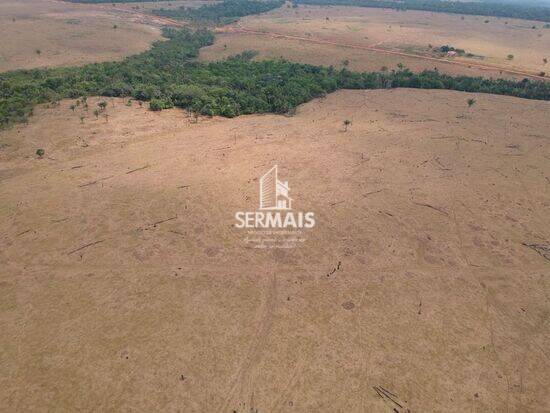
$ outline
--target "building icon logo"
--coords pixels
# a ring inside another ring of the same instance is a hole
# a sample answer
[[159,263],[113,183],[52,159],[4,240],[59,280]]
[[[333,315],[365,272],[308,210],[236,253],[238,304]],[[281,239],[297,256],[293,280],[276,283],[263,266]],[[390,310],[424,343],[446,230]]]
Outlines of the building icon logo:
[[291,209],[293,201],[289,195],[290,188],[287,181],[278,180],[278,166],[275,165],[259,178],[259,209],[252,211],[237,211],[234,216],[235,220],[234,228],[246,230],[245,244],[253,248],[293,248],[301,245],[305,240],[304,234],[306,230],[311,230],[316,224],[314,211],[296,211]]
[[292,210],[292,200],[289,196],[289,188],[288,181],[280,181],[278,178],[278,166],[275,165],[266,173],[260,178],[260,210]]

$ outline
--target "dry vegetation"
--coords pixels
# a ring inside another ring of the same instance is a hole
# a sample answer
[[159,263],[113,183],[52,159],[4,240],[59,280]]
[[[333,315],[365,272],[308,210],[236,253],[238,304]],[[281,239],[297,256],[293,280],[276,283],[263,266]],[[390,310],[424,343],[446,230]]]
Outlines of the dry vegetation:
[[146,50],[152,42],[160,38],[160,31],[158,26],[147,24],[128,18],[123,14],[104,6],[76,4],[50,0],[27,0],[23,2],[14,0],[0,0],[0,71],[4,71],[25,68],[63,66],[110,60],[114,60]]
[[[414,70],[431,69],[436,67],[444,73],[511,77],[506,73],[500,74],[499,70],[483,70],[469,69],[468,65],[485,65],[537,74],[542,71],[548,71],[543,59],[548,57],[550,46],[550,30],[543,28],[543,23],[512,19],[485,18],[481,16],[464,16],[438,13],[343,7],[301,7],[295,8],[283,8],[258,16],[250,16],[242,19],[233,27],[332,42],[342,45],[357,45],[432,57],[437,55],[429,46],[453,45],[477,56],[472,58],[456,57],[451,59],[465,64],[460,66],[400,56],[388,55],[372,51],[352,49],[335,45],[321,45],[303,40],[275,39],[268,35],[234,34],[219,35],[215,45],[203,51],[202,56],[204,60],[212,60],[252,48],[260,52],[260,57],[282,56],[294,60],[302,60],[310,63],[340,66],[342,60],[349,60],[349,67],[354,70],[378,70],[382,67],[395,68],[399,62]],[[515,55],[513,60],[506,58],[510,54]]]
[[[405,89],[385,91],[341,91],[302,106],[294,117],[268,115],[194,120],[178,109],[156,113],[116,99],[107,103],[108,119],[91,114],[98,101],[89,99],[90,111],[69,108],[73,101],[38,110],[30,122],[0,133],[0,150],[1,310],[0,362],[3,370],[0,403],[14,411],[50,410],[229,411],[392,411],[548,411],[550,379],[548,313],[549,261],[524,244],[546,244],[550,241],[548,136],[550,103],[499,96]],[[276,162],[290,183],[296,209],[314,211],[318,222],[301,248],[271,251],[246,249],[245,234],[233,227],[233,212],[257,208],[257,178]],[[46,151],[40,159],[35,153],[37,147]],[[345,133],[341,122],[352,121]]]

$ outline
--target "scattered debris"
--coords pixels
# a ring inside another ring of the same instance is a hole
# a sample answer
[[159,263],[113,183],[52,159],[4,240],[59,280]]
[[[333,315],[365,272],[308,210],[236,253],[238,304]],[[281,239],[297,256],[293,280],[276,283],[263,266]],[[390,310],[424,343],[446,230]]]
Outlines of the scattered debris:
[[523,245],[534,250],[535,251],[544,258],[548,260],[550,260],[550,245],[536,244],[532,244],[522,243],[522,245]]
[[369,195],[370,195],[382,192],[383,191],[385,190],[383,189],[378,190],[369,192],[368,192],[362,195],[365,197]]
[[58,223],[63,222],[69,220],[69,217],[64,218],[55,220],[52,220],[51,223]]
[[449,168],[448,168],[441,163],[438,157],[437,157],[433,160],[437,163],[441,170],[449,171],[453,169]]
[[134,172],[142,170],[150,167],[150,165],[148,165],[135,169],[131,170],[127,172],[126,173],[126,174],[130,174]]
[[163,220],[153,223],[152,226],[155,227],[160,224],[173,220],[177,218],[177,214],[176,216]]
[[79,187],[85,187],[97,184],[99,182],[104,181],[110,179],[114,177],[114,175],[112,175],[107,177],[106,177],[98,179],[98,180],[93,181],[83,184],[79,185]]
[[78,248],[67,253],[67,255],[70,255],[74,253],[82,250],[91,246],[96,245],[105,241],[106,240],[100,240],[82,246]]
[[330,271],[330,272],[325,275],[328,277],[329,277],[335,273],[336,271],[340,270],[341,266],[341,261],[338,261],[337,266]]
[[398,412],[396,413],[405,412],[410,412],[410,410],[402,405],[405,404],[399,400],[398,402],[398,396],[385,389],[381,386],[373,386],[373,388],[376,392],[380,398],[382,398],[385,402],[389,401],[389,402],[403,410],[398,410],[395,408],[393,408],[393,412]]
[[449,215],[447,212],[442,209],[438,207],[436,207],[432,205],[424,203],[422,203],[412,202],[416,205],[427,207],[435,210],[447,216]]

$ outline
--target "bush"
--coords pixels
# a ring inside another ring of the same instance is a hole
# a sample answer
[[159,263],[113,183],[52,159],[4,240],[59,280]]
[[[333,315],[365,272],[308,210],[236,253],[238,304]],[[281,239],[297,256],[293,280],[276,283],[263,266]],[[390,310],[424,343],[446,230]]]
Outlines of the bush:
[[173,107],[173,105],[171,101],[162,99],[158,99],[154,98],[155,99],[151,99],[150,103],[149,108],[152,111],[160,111],[164,109],[168,109]]

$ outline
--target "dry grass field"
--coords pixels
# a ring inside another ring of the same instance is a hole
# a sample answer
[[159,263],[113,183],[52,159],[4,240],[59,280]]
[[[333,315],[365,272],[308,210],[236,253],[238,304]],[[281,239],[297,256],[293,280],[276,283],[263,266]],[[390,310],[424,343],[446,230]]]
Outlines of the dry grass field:
[[[351,70],[378,71],[383,65],[393,70],[399,62],[413,70],[432,69],[436,67],[443,72],[451,74],[481,75],[496,77],[515,77],[505,72],[501,74],[499,69],[526,72],[535,75],[542,71],[550,71],[542,59],[550,57],[550,29],[543,29],[543,23],[523,20],[412,11],[402,12],[392,10],[345,7],[319,7],[301,6],[295,9],[284,7],[265,14],[243,18],[233,28],[300,37],[304,39],[283,39],[264,34],[228,33],[219,35],[215,45],[203,50],[201,54],[203,60],[213,60],[238,53],[247,49],[254,49],[260,52],[259,58],[280,57],[315,64],[341,66],[343,60],[349,60],[349,66]],[[447,44],[477,56],[472,58],[458,57],[450,59],[462,65],[438,62],[407,56],[397,56],[374,51],[353,49],[344,45],[363,46],[421,56],[433,57],[434,53],[428,46],[439,47]],[[480,70],[470,66],[481,65],[495,67],[495,70]],[[315,41],[331,42],[336,44],[316,44]],[[510,54],[515,57],[511,60],[507,59]]]
[[[550,241],[550,191],[549,102],[456,92],[399,89],[368,91],[341,91],[301,106],[294,117],[270,115],[194,120],[178,109],[155,113],[114,99],[107,108],[108,120],[85,112],[83,124],[65,101],[53,108],[38,108],[29,123],[0,132],[0,307],[0,404],[7,411],[369,412],[544,412],[550,410],[549,254],[526,246]],[[294,249],[252,249],[245,241],[246,233],[234,227],[234,212],[257,209],[258,178],[276,163],[290,184],[295,210],[315,211],[317,225],[305,233],[306,242]],[[46,149],[42,160],[33,155],[37,148]],[[477,101],[470,109],[465,101],[473,96]],[[343,119],[353,121],[345,133]]]
[[114,60],[146,50],[152,42],[160,38],[160,26],[130,19],[125,14],[104,6],[77,4],[52,0],[0,0],[0,71],[4,71],[25,68],[77,65],[94,62]]

